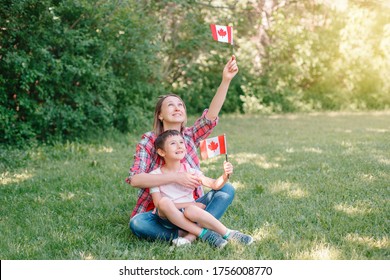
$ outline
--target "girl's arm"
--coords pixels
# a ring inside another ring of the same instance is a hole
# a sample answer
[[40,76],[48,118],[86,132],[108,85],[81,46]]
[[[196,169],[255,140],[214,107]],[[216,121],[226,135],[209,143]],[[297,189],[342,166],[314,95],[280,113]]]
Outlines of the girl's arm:
[[210,188],[214,190],[218,190],[221,189],[228,180],[228,178],[226,174],[224,174],[219,177],[220,178],[214,179],[210,178],[203,175],[200,178],[202,182],[202,185]]
[[151,192],[152,200],[153,198],[153,203],[156,209],[157,207],[158,209],[160,198],[161,200],[162,196],[160,192]]
[[199,178],[204,186],[208,187],[214,190],[218,190],[222,188],[225,185],[229,178],[229,175],[233,173],[233,167],[231,163],[225,161],[224,164],[224,173],[219,178],[215,179],[210,178],[205,176],[202,174]]
[[238,72],[238,67],[236,62],[236,58],[233,54],[231,58],[228,62],[224,67],[222,81],[218,89],[210,104],[209,109],[206,115],[206,118],[210,120],[215,120],[218,116],[226,97],[229,86],[231,81]]

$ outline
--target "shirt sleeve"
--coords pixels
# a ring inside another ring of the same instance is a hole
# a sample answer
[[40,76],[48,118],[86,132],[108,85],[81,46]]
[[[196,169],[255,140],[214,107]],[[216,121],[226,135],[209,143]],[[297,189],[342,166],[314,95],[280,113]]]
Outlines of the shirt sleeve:
[[153,142],[151,134],[150,132],[143,135],[141,141],[137,144],[136,148],[136,152],[134,155],[134,161],[132,167],[130,168],[129,175],[126,179],[127,183],[131,184],[131,178],[136,174],[144,173],[148,173],[150,171],[149,168],[151,164],[151,154],[152,156],[154,145],[153,147],[154,140]]
[[[155,187],[151,187],[150,186],[149,191],[150,194],[160,192],[160,190],[159,186],[153,186]],[[158,168],[154,170],[149,173],[150,174],[162,174],[161,170],[162,169]]]
[[153,193],[159,193],[160,191],[159,187],[152,187],[151,189],[150,187],[150,191],[151,195]]
[[188,169],[187,169],[188,171],[187,172],[198,176],[203,175],[203,172],[197,169],[196,169],[189,167],[189,166],[188,164]]
[[206,139],[211,133],[214,128],[218,123],[219,119],[219,117],[218,117],[214,120],[210,120],[206,118],[206,115],[208,111],[206,108],[200,118],[197,119],[192,127],[190,127],[190,131],[187,131],[193,135],[191,135],[194,142],[197,147],[199,146],[200,141]]

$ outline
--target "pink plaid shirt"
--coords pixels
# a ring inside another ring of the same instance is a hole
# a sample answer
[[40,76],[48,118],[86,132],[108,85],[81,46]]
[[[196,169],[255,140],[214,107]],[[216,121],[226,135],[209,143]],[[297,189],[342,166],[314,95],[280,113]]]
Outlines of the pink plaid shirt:
[[[200,162],[197,153],[197,149],[199,146],[200,141],[206,139],[211,133],[213,129],[218,123],[218,117],[215,121],[208,120],[205,116],[208,111],[206,108],[200,118],[196,120],[193,126],[184,128],[183,135],[187,149],[187,153],[183,161],[189,164],[193,168],[200,170]],[[143,173],[149,173],[162,165],[163,161],[158,155],[154,147],[154,142],[157,136],[152,132],[147,132],[142,136],[141,140],[136,147],[136,152],[134,156],[134,162],[130,170],[128,178],[125,179],[127,183],[131,184],[131,179],[133,175]],[[131,217],[135,216],[136,214],[152,210],[154,206],[151,196],[149,192],[149,188],[140,188],[139,190],[137,203],[131,215]],[[203,189],[201,186],[194,191],[194,198],[196,199],[203,195]]]

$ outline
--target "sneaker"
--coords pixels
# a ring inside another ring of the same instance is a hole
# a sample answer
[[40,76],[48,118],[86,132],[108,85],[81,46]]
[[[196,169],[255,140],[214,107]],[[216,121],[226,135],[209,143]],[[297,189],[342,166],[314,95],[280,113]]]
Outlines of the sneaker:
[[177,247],[189,245],[192,243],[187,239],[182,237],[178,237],[178,238],[172,240],[172,244],[176,246]]
[[247,235],[238,231],[232,231],[228,238],[226,239],[231,240],[237,241],[239,242],[246,245],[250,245],[254,240],[252,239],[254,238],[249,235]]
[[221,238],[223,237],[217,233],[210,230],[208,230],[204,236],[202,238],[203,241],[207,241],[210,245],[218,248],[221,249],[228,243],[225,239]]

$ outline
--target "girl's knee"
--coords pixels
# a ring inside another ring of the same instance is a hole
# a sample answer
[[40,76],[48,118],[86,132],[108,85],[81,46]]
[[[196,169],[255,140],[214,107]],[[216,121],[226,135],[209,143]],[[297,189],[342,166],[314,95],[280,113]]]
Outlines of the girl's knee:
[[206,207],[206,205],[202,203],[196,202],[195,201],[195,205],[199,208],[204,210]]
[[158,209],[162,210],[160,211],[165,211],[169,209],[171,209],[176,206],[174,204],[169,198],[165,197],[163,197],[159,200],[158,205]]
[[204,210],[195,205],[191,205],[187,207],[186,207],[184,212],[184,216],[188,219],[192,221],[196,220],[199,215],[201,215],[201,214]]

